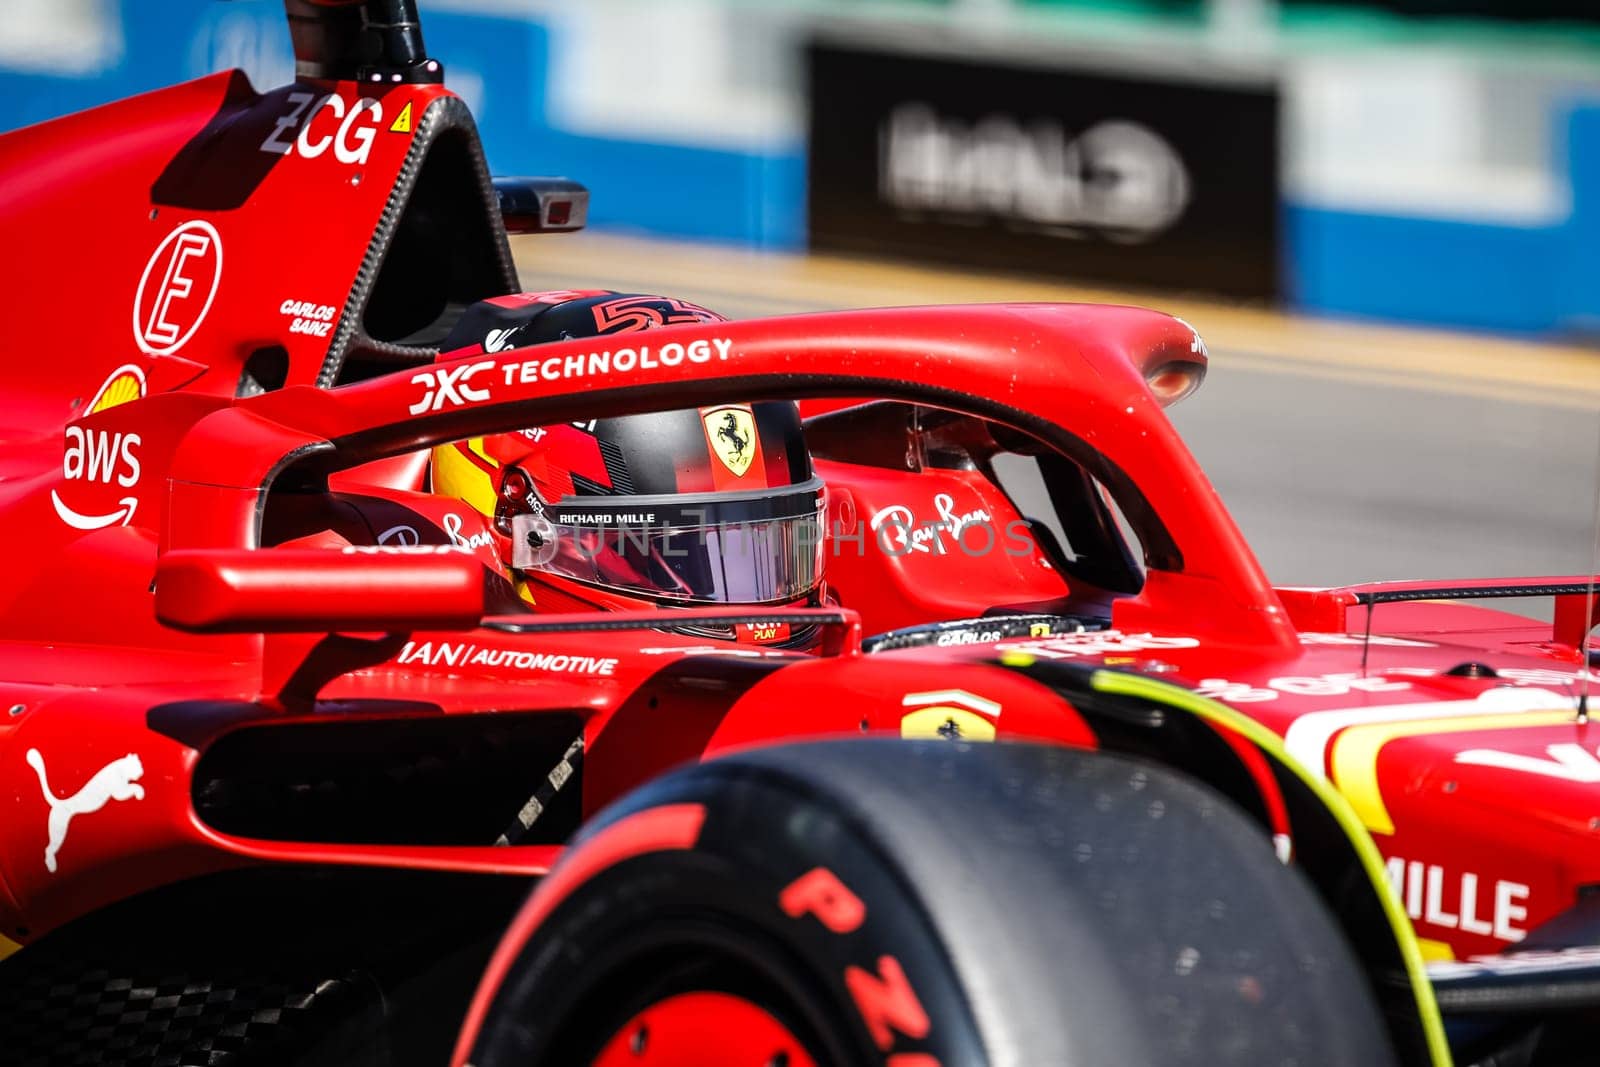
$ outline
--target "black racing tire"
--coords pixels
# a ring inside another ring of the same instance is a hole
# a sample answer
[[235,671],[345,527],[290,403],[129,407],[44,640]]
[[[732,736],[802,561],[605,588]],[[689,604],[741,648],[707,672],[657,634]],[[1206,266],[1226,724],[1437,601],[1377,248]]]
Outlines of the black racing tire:
[[[607,1063],[780,1063],[933,1065],[1268,1064],[1380,1065],[1395,1061],[1374,998],[1341,934],[1302,875],[1278,863],[1266,833],[1214,791],[1153,765],[1106,754],[1035,745],[858,739],[754,749],[676,771],[598,815],[529,903],[524,920],[540,919],[512,959],[489,1006],[470,1058],[475,1067],[588,1063],[625,1041],[631,1055],[601,1057]],[[710,1028],[703,1057],[652,1053],[646,1024],[657,1006],[716,1005],[729,999],[779,1024],[786,1050],[742,1052],[743,1027]],[[693,840],[659,848],[640,838],[641,814],[701,812]]]

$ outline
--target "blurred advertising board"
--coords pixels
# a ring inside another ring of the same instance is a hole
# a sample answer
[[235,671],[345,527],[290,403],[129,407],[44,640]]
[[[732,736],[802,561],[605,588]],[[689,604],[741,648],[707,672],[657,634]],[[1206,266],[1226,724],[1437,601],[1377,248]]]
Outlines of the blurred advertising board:
[[1291,14],[1301,9],[1314,16],[1331,14],[1339,9],[1374,9],[1410,17],[1502,19],[1529,22],[1556,20],[1593,23],[1600,20],[1600,8],[1591,0],[1279,0]]
[[1282,294],[1277,81],[1145,73],[1130,64],[1110,73],[1003,57],[921,53],[820,39],[808,46],[809,108],[808,218],[810,246],[817,250],[872,254],[989,268],[1049,273],[1108,284],[1200,290],[1238,297],[1276,299]]

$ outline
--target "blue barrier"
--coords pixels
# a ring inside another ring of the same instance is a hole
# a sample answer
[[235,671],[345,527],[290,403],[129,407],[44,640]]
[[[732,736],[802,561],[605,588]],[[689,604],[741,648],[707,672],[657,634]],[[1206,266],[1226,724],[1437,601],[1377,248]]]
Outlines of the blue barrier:
[[[784,145],[769,155],[580,135],[551,126],[547,106],[550,39],[548,29],[536,19],[429,10],[424,1],[424,35],[430,53],[445,59],[448,84],[465,98],[476,118],[492,171],[499,174],[561,174],[583,181],[592,191],[590,218],[592,225],[633,228],[673,236],[716,239],[770,248],[800,248],[804,241],[804,153],[802,144]],[[145,0],[122,0],[120,23],[124,39],[117,59],[80,77],[0,69],[0,95],[9,105],[0,118],[0,129],[18,127],[229,67],[244,67],[258,88],[292,81],[293,61],[280,0],[166,0],[157,6]]]
[[1600,107],[1579,102],[1559,118],[1561,153],[1555,164],[1570,182],[1572,212],[1558,224],[1521,226],[1364,213],[1290,204],[1287,210],[1291,297],[1297,305],[1309,311],[1366,316],[1418,323],[1521,333],[1600,334]]
[[[1291,203],[1285,206],[1288,286],[1293,304],[1310,311],[1523,333],[1600,332],[1600,105],[1579,102],[1562,117],[1562,168],[1570,176],[1572,211],[1559,225],[1525,226],[1376,214]],[[591,225],[781,249],[799,249],[805,244],[805,149],[799,142],[763,154],[575,134],[552,125],[547,108],[551,33],[538,19],[430,10],[423,0],[428,51],[445,59],[448,83],[467,100],[477,118],[490,165],[499,174],[559,174],[574,177],[592,188]],[[20,126],[227,67],[243,66],[259,87],[289,82],[293,63],[280,0],[163,0],[121,0],[121,52],[102,68],[77,77],[0,69],[0,129]]]
[[1536,331],[1554,328],[1567,316],[1556,269],[1565,235],[1560,229],[1485,225],[1467,222],[1383,216],[1291,205],[1287,210],[1291,298],[1299,307],[1312,311],[1495,330]]

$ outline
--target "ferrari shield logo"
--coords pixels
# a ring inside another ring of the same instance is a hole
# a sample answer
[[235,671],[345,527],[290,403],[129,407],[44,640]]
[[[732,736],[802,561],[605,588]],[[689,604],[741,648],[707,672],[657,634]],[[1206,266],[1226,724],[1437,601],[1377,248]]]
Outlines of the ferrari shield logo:
[[996,734],[996,724],[1001,712],[1001,704],[964,690],[939,690],[905,694],[901,706],[906,709],[901,720],[901,735],[906,738],[941,739],[975,741],[993,741]]
[[749,406],[733,405],[708,409],[702,413],[706,433],[712,451],[735,476],[744,476],[754,459],[756,441],[753,414]]

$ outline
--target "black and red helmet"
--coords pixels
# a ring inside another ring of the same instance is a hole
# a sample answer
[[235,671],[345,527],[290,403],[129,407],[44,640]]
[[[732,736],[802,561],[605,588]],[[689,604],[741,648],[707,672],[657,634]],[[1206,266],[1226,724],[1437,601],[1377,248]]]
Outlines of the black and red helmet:
[[[790,402],[758,402],[597,419],[461,441],[433,450],[433,491],[460,498],[490,520],[517,591],[541,610],[727,605],[800,606],[819,603],[822,596],[824,488],[812,469],[796,406]],[[626,333],[663,325],[726,321],[725,317],[693,304],[669,298],[598,291],[569,291],[498,297],[469,307],[445,344],[445,351],[497,351],[571,338]],[[802,638],[779,627],[761,633],[683,628],[704,636],[787,644]]]

